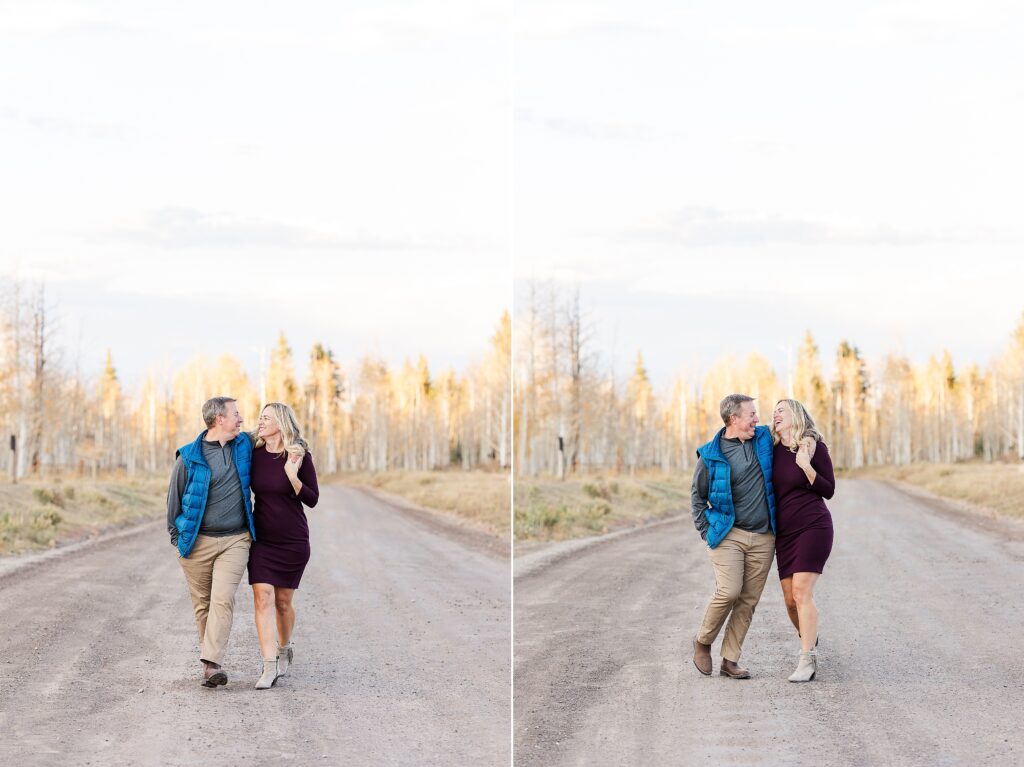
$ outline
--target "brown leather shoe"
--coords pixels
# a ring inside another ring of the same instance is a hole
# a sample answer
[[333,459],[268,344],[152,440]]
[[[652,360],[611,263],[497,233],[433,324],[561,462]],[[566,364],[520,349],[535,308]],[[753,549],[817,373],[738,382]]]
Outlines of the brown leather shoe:
[[695,666],[699,672],[706,676],[712,675],[712,665],[711,646],[698,642],[695,636],[693,643],[694,652],[693,661]]
[[727,676],[736,679],[746,679],[751,677],[748,669],[740,667],[737,663],[723,658],[720,668],[720,675]]
[[211,663],[207,661],[203,661],[204,665],[204,670],[202,686],[210,688],[215,688],[219,685],[226,685],[228,680],[227,675],[220,665]]

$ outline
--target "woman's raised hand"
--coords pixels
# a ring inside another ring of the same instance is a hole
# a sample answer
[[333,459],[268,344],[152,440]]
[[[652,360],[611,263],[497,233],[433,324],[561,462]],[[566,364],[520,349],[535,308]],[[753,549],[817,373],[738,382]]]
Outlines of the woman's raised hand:
[[797,466],[802,469],[806,470],[811,468],[811,458],[813,447],[809,442],[814,442],[809,438],[805,438],[800,444],[795,458]]
[[296,480],[298,479],[297,475],[303,459],[303,454],[298,452],[293,452],[289,451],[287,460],[285,466],[285,472],[289,480]]

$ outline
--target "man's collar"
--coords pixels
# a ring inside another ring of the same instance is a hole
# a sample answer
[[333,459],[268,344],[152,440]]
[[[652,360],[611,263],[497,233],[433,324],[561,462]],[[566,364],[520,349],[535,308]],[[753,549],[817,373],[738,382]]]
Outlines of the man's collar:
[[207,430],[202,436],[202,441],[207,443],[214,444],[219,444],[223,447],[228,445],[236,439],[238,435],[221,443],[221,441],[217,439],[209,439],[209,431]]
[[723,430],[722,439],[730,440],[733,441],[743,443],[747,441],[751,441],[752,437],[749,439],[744,439],[740,436],[729,437]]

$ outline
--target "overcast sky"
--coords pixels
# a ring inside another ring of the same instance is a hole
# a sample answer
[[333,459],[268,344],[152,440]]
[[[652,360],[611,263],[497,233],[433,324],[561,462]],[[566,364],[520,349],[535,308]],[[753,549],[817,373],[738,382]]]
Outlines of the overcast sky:
[[302,370],[310,344],[322,340],[347,364],[370,350],[394,363],[423,352],[435,367],[461,367],[481,352],[501,312],[530,277],[579,285],[606,357],[624,370],[639,347],[657,380],[704,367],[722,353],[762,352],[782,371],[786,350],[810,327],[829,361],[840,338],[852,340],[871,358],[896,349],[920,361],[949,347],[956,361],[987,361],[1000,350],[1023,310],[1019,183],[1024,174],[1024,56],[1020,52],[1024,11],[1014,3],[872,2],[853,4],[517,1],[440,0],[292,3],[287,10],[245,3],[41,2],[0,4],[0,275],[45,281],[71,353],[94,371],[108,346],[128,383],[153,366],[169,370],[197,352],[233,351],[255,372],[259,349],[285,330]]
[[717,3],[521,0],[516,5],[515,110],[516,296],[531,277],[579,286],[607,359],[625,371],[639,347],[656,379],[664,383],[678,370],[702,370],[723,353],[761,352],[784,374],[786,347],[798,345],[807,327],[815,334],[827,367],[841,338],[847,338],[873,359],[893,349],[920,361],[949,347],[956,362],[986,362],[1003,347],[1024,310],[1020,186],[1024,173],[1024,51],[1024,7],[1010,2]]
[[260,3],[41,2],[0,4],[0,219],[3,225],[0,276],[44,281],[68,348],[87,370],[97,370],[108,347],[129,384],[151,367],[172,369],[196,352],[232,351],[255,373],[259,346],[269,346],[284,329],[303,372],[310,344],[322,340],[346,363],[371,351],[394,363],[423,352],[435,367],[462,367],[482,354],[503,310],[511,308],[511,20],[508,2],[473,0]]

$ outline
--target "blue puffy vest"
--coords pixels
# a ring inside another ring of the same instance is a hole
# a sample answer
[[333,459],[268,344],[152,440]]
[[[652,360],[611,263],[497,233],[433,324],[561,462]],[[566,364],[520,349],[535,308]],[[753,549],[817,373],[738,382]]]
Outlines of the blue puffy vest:
[[[720,440],[726,429],[722,428],[713,439],[697,450],[697,454],[703,461],[708,471],[709,488],[708,499],[710,506],[704,513],[709,525],[706,539],[710,548],[715,548],[726,536],[735,523],[735,509],[732,497],[730,465],[720,450]],[[772,481],[773,459],[773,441],[768,426],[756,426],[753,439],[755,454],[763,472],[772,533],[776,532],[776,507]]]
[[[204,430],[195,441],[180,448],[175,456],[180,455],[185,464],[187,476],[185,489],[181,499],[181,512],[175,519],[175,525],[178,531],[178,550],[183,557],[188,557],[198,535],[208,496],[211,470],[203,454],[202,442],[208,431]],[[232,441],[232,453],[240,481],[249,529],[253,540],[256,538],[252,511],[250,487],[253,444],[248,434],[242,432]]]

